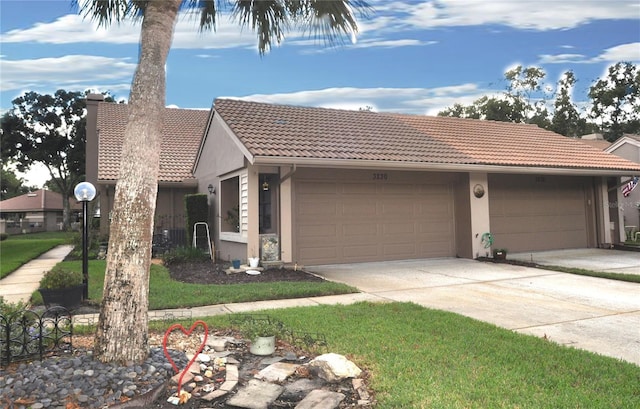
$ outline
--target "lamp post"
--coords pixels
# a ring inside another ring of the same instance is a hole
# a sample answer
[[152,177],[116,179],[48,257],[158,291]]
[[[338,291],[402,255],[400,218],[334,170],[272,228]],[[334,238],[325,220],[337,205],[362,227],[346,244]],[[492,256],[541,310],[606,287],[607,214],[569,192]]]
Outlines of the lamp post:
[[96,195],[96,190],[92,183],[86,182],[81,182],[74,187],[74,194],[77,201],[82,202],[83,206],[83,221],[82,244],[83,258],[82,262],[83,284],[83,298],[84,300],[88,299],[88,223],[88,210],[87,212],[88,203],[94,199]]

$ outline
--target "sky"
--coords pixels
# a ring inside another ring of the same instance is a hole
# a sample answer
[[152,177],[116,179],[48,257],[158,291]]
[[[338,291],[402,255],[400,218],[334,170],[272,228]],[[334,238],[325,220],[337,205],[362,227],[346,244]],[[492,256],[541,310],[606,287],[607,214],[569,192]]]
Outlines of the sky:
[[[358,15],[359,31],[332,46],[295,27],[285,35],[284,41],[262,56],[258,54],[256,35],[248,28],[243,28],[226,13],[219,16],[216,32],[200,32],[194,19],[185,13],[179,17],[166,67],[167,77],[166,105],[175,107],[209,109],[216,98],[229,97],[274,103],[347,109],[370,108],[374,110],[433,115],[455,103],[470,104],[479,97],[505,91],[504,72],[518,65],[541,67],[547,75],[546,84],[553,88],[564,71],[572,70],[578,81],[573,92],[574,101],[580,106],[586,105],[589,87],[606,73],[607,67],[620,61],[640,63],[640,2],[636,0],[432,0],[368,0],[371,7],[366,16]],[[138,57],[139,23],[121,23],[105,28],[80,15],[69,0],[0,0],[0,111],[11,109],[11,100],[27,91],[50,94],[57,90],[109,92],[117,98],[127,98]],[[25,175],[27,182],[40,186],[49,178],[40,168]]]

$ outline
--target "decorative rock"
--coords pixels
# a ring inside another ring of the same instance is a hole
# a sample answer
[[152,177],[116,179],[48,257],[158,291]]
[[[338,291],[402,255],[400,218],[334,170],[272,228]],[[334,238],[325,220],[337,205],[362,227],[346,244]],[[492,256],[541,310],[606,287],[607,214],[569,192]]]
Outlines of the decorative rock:
[[219,352],[225,351],[225,349],[229,341],[225,338],[217,337],[212,337],[214,338],[210,338],[207,342],[207,346],[211,347],[214,351]]
[[204,374],[204,376],[208,378],[212,378],[213,376],[213,372],[211,370],[207,369]]
[[329,353],[327,354],[321,355],[311,361],[307,364],[310,369],[318,371],[318,376],[330,382],[338,382],[344,379],[358,377],[362,371],[352,362],[341,355],[333,353]]
[[202,382],[204,380],[203,376],[199,375],[197,375],[192,379],[196,382]]
[[295,409],[335,409],[345,397],[345,395],[337,392],[316,389],[310,393],[300,402],[295,407]]
[[198,361],[204,363],[210,362],[211,361],[211,357],[208,355],[203,353],[199,353],[197,359]]

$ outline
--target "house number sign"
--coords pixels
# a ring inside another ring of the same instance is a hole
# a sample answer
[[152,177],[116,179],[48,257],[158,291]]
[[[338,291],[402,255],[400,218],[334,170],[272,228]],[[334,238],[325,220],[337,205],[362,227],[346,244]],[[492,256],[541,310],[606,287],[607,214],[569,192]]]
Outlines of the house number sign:
[[388,180],[388,174],[386,173],[373,173],[373,180]]

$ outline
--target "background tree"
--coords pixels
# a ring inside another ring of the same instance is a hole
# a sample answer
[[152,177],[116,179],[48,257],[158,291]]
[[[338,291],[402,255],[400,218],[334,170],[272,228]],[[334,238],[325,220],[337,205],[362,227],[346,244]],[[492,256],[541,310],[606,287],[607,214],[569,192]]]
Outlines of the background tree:
[[[129,100],[129,115],[124,135],[121,164],[114,199],[103,298],[94,343],[94,355],[103,362],[142,362],[148,354],[148,288],[152,235],[158,182],[162,119],[162,111],[165,105],[165,66],[179,9],[184,7],[200,13],[200,29],[213,29],[222,3],[215,0],[168,0],[162,1],[92,0],[82,3],[83,15],[96,19],[102,26],[126,19],[142,19],[139,60],[133,79]],[[237,0],[231,2],[233,15],[242,26],[249,27],[257,33],[260,55],[270,49],[272,42],[282,42],[286,29],[296,25],[327,36],[328,41],[338,38],[338,34],[350,34],[357,31],[357,24],[352,10],[366,10],[367,4],[360,0],[340,0],[328,1],[306,0],[269,0],[255,1]]]
[[465,106],[461,104],[456,104],[438,113],[439,116],[446,116],[520,123],[534,123],[545,128],[549,125],[548,112],[545,106],[547,97],[541,85],[546,73],[541,69],[536,67],[524,68],[520,65],[504,74],[505,78],[509,83],[501,97],[492,97],[484,96],[474,101],[471,105]]
[[592,100],[591,117],[600,127],[606,139],[612,142],[618,139],[625,133],[640,133],[640,72],[635,65],[628,62],[619,62],[608,68],[607,76],[599,80],[590,88],[589,96]]
[[560,134],[571,137],[577,137],[588,133],[588,128],[586,120],[581,117],[576,105],[572,102],[572,91],[576,82],[575,74],[571,71],[566,71],[558,82],[554,106],[554,110],[550,125],[548,129]]
[[[3,159],[14,161],[18,170],[22,172],[27,170],[35,163],[41,163],[46,167],[51,178],[46,184],[67,198],[63,202],[63,229],[67,230],[70,225],[70,206],[69,199],[73,194],[73,190],[76,184],[83,179],[85,171],[86,117],[85,92],[58,90],[53,95],[27,92],[12,101],[13,107],[3,115],[1,120]],[[106,100],[113,101],[113,97],[107,96]]]
[[81,120],[85,114],[84,93],[59,90],[53,95],[28,92],[12,101],[13,107],[2,117],[3,147],[7,148],[7,155],[11,155],[17,164],[18,171],[26,171],[34,162],[42,163],[47,169],[52,180],[66,199],[63,203],[63,227],[66,231],[70,225],[70,206],[68,198],[72,195],[74,186],[84,172],[85,125]]
[[0,200],[4,200],[27,193],[32,190],[36,189],[33,187],[26,186],[24,179],[20,178],[16,175],[14,171],[8,169],[3,166],[1,170],[0,181]]

